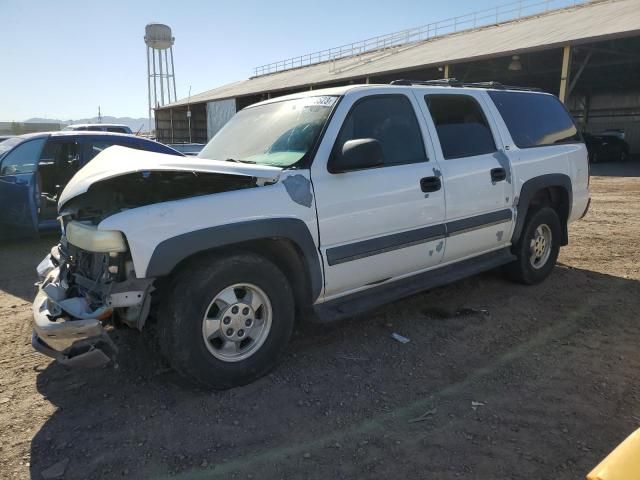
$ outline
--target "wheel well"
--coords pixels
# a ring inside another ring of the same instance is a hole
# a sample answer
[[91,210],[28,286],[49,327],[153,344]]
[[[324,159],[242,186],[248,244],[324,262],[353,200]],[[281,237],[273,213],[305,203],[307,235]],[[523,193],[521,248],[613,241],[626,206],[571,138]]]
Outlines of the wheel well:
[[[165,291],[172,279],[181,271],[199,261],[203,257],[218,253],[224,254],[241,253],[253,253],[265,257],[280,268],[289,281],[294,294],[297,314],[301,312],[313,303],[309,268],[299,247],[292,241],[285,238],[273,237],[269,238],[251,240],[223,246],[195,253],[179,262],[168,276],[160,279],[155,285],[158,290]],[[160,293],[157,297],[162,297],[161,293],[157,291],[156,294]]]
[[568,245],[568,230],[567,228],[571,205],[568,191],[564,187],[558,186],[549,186],[541,189],[537,191],[531,200],[529,205],[529,209],[544,206],[548,206],[555,209],[561,221],[562,233],[561,245]]

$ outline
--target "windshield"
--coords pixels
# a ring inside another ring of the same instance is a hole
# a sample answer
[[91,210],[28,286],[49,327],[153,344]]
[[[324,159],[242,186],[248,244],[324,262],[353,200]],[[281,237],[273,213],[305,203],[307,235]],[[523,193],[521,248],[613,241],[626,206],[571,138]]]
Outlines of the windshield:
[[10,138],[4,141],[0,142],[0,158],[2,158],[6,152],[7,152],[20,143],[24,141],[24,138],[18,137],[14,137],[16,138]]
[[215,160],[231,160],[277,166],[288,167],[302,159],[313,147],[337,100],[337,96],[315,96],[298,99],[281,101],[245,109],[237,113],[212,139],[200,153],[198,157]]

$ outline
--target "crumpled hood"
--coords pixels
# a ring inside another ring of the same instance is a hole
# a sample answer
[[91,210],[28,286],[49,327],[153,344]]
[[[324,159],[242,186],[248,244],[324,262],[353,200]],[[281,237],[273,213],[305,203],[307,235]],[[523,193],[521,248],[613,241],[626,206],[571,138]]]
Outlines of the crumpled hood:
[[254,177],[267,183],[272,183],[278,180],[282,169],[278,167],[262,165],[254,165],[222,161],[202,159],[195,157],[184,157],[140,150],[119,146],[111,146],[100,153],[86,165],[77,172],[67,185],[60,196],[58,203],[59,210],[67,202],[73,198],[86,192],[92,184],[107,179],[135,172],[154,171],[188,171],[246,176]]

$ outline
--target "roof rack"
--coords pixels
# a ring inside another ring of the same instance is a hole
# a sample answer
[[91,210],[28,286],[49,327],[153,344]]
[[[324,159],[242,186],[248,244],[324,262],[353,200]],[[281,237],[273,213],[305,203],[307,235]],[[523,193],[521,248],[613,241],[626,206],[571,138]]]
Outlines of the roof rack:
[[438,86],[460,87],[477,88],[497,89],[504,90],[533,91],[541,92],[541,88],[505,85],[499,82],[494,81],[482,82],[465,82],[452,78],[442,78],[444,79],[426,80],[417,80],[401,79],[390,82],[391,85],[415,85]]

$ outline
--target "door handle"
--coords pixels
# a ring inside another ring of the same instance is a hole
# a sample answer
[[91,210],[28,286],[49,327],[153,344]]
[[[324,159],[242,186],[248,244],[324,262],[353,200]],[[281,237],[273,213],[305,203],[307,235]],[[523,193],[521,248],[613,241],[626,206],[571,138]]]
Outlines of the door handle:
[[492,182],[498,182],[506,180],[506,170],[503,168],[495,168],[490,170],[491,178]]
[[425,177],[420,180],[420,185],[422,192],[433,192],[437,191],[441,189],[442,185],[440,178],[436,176],[432,176],[430,177]]

